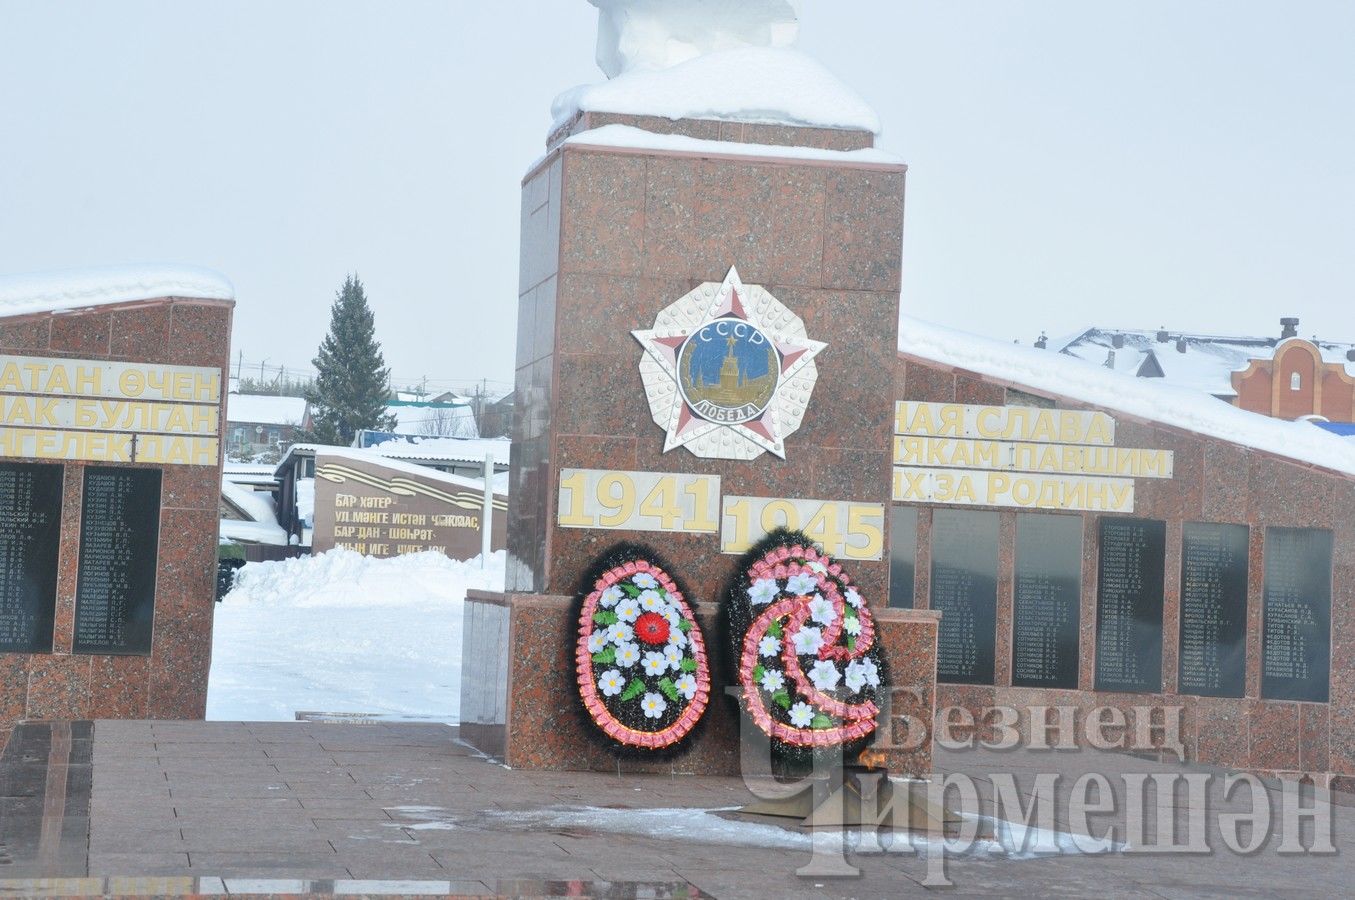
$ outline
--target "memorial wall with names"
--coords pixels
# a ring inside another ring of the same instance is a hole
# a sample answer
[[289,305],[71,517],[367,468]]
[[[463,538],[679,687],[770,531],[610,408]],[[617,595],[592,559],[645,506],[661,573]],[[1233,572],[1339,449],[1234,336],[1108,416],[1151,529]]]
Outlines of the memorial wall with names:
[[[0,359],[0,671],[0,745],[17,719],[200,718],[204,715],[211,646],[219,520],[223,388],[229,357],[233,302],[225,279],[211,278],[213,295],[196,298],[154,296],[103,303],[94,298],[74,308],[0,318],[5,350]],[[170,272],[165,283],[181,283],[181,273]],[[101,284],[102,273],[90,273],[88,284]]]
[[937,678],[939,682],[994,684],[999,525],[997,512],[939,509],[933,515],[931,561],[931,608],[942,612],[938,636]]
[[1178,693],[1241,698],[1245,695],[1247,601],[1248,593],[1248,529],[1246,525],[1190,522],[1184,525],[1182,542]]
[[58,464],[0,463],[0,652],[44,653],[52,650],[64,468]]
[[1077,687],[1078,677],[1083,523],[1081,517],[1021,512],[1016,518],[1016,525],[1012,625],[1012,682],[1014,686],[1073,689]]
[[1266,529],[1262,647],[1262,698],[1327,702],[1329,698],[1331,650],[1332,532],[1326,529],[1270,527]]
[[75,608],[73,652],[112,655],[149,655],[151,648],[158,546],[162,472],[156,468],[87,467],[84,474],[79,556]]
[[1159,692],[1162,687],[1162,623],[1165,563],[1165,521],[1107,517],[1100,520],[1100,527],[1097,605],[1095,686],[1097,690],[1140,692]]

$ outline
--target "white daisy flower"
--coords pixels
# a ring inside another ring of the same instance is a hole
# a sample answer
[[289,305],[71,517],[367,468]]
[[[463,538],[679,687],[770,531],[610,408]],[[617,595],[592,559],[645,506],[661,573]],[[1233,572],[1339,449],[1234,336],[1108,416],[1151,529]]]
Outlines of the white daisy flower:
[[848,664],[844,682],[847,688],[853,692],[858,692],[866,685],[866,676],[864,670],[854,661]]
[[798,702],[789,709],[789,717],[792,725],[801,728],[807,727],[812,722],[814,715],[813,708],[804,702]]
[[621,644],[633,640],[634,635],[632,626],[623,622],[617,622],[607,627],[606,639],[617,644]]
[[775,657],[782,649],[782,644],[780,640],[770,635],[764,635],[759,642],[759,652],[760,656],[769,657]]
[[687,647],[689,643],[687,636],[677,627],[670,628],[667,644],[672,647],[683,648]]
[[824,644],[821,629],[813,627],[801,627],[793,637],[793,644],[797,655],[805,655],[817,653]]
[[774,692],[781,689],[785,686],[785,678],[781,671],[774,669],[765,669],[760,684],[763,689],[769,692]]
[[808,605],[810,615],[813,620],[827,626],[836,620],[837,614],[832,603],[819,594],[815,594]]
[[807,674],[810,679],[819,690],[831,690],[835,688],[842,676],[835,664],[828,660],[818,660]]
[[657,588],[659,584],[658,580],[652,574],[645,572],[635,573],[631,580],[634,584],[642,589],[650,589]]
[[681,676],[674,683],[675,688],[685,699],[689,700],[693,699],[697,690],[697,683],[695,677],[689,673]]
[[615,608],[615,613],[620,620],[624,622],[633,622],[640,615],[642,611],[637,601],[632,598],[624,598],[618,602]]
[[789,577],[786,586],[786,592],[796,596],[805,596],[816,590],[818,582],[814,575],[802,572]]
[[862,630],[861,620],[857,617],[848,617],[844,619],[843,628],[847,634],[855,636],[860,634]]
[[667,608],[667,603],[657,591],[651,590],[644,591],[636,598],[643,610],[659,612]]
[[844,593],[845,598],[848,603],[854,607],[861,608],[862,600],[858,592],[853,588],[847,588]]
[[600,605],[607,608],[611,608],[624,597],[624,593],[619,586],[612,585],[603,591],[599,600]]
[[615,657],[615,661],[618,666],[628,668],[632,666],[640,660],[640,653],[638,645],[634,643],[622,643],[617,646]]
[[669,644],[663,648],[662,652],[668,663],[669,667],[675,671],[680,670],[682,661],[685,655],[683,650],[673,645]]
[[649,718],[658,718],[667,710],[667,703],[661,695],[657,693],[646,693],[642,699],[641,706],[645,716]]
[[806,565],[813,571],[820,574],[827,574],[827,567],[820,561],[815,560],[813,561],[808,561]]
[[664,672],[668,667],[668,660],[663,653],[652,651],[645,653],[642,664],[647,675],[658,675]]
[[856,660],[848,664],[847,671],[849,685],[854,682],[869,684],[874,687],[879,685],[879,678],[878,669],[874,662],[866,658],[860,660]]
[[670,606],[659,612],[668,622],[671,628],[675,630],[678,629],[682,617],[680,612],[676,607]]
[[606,696],[614,696],[620,693],[624,689],[625,681],[618,670],[611,669],[601,674],[598,685],[602,693]]
[[757,580],[748,591],[749,600],[752,605],[762,605],[770,602],[779,592],[779,588],[775,579],[766,578]]
[[606,646],[609,641],[608,630],[596,629],[589,636],[587,645],[589,653],[598,653]]

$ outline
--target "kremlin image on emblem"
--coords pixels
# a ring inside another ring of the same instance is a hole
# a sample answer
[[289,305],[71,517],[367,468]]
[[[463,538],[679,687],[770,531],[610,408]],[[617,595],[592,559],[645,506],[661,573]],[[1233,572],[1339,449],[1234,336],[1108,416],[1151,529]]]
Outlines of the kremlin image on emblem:
[[774,396],[780,367],[777,351],[763,333],[750,323],[735,318],[711,322],[688,338],[679,354],[680,385],[684,397],[697,415],[714,422],[729,423],[745,422],[762,415]]

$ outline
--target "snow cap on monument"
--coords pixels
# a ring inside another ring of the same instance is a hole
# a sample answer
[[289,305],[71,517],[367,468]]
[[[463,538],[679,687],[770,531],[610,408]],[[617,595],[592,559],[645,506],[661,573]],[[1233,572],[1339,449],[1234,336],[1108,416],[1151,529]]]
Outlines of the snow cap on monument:
[[610,79],[629,71],[665,69],[710,52],[746,47],[787,47],[794,43],[798,35],[798,0],[589,0],[599,11],[596,61]]

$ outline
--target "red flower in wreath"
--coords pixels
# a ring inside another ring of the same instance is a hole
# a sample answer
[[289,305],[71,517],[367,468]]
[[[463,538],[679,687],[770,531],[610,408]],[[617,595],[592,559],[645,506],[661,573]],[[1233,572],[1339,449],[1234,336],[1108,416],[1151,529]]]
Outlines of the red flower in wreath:
[[667,643],[670,631],[669,622],[661,615],[651,612],[647,612],[638,617],[634,626],[634,632],[637,638],[642,642],[649,645],[657,645]]

